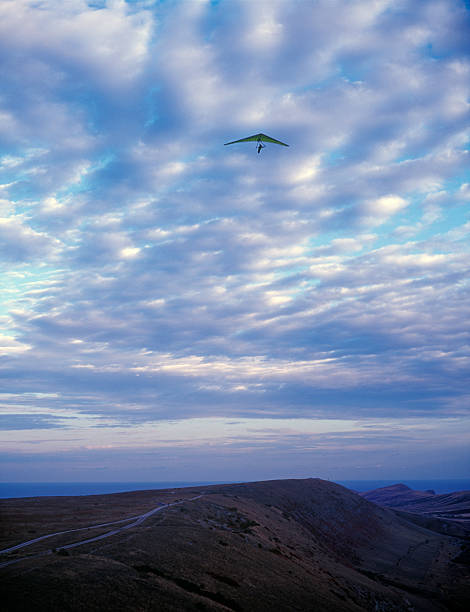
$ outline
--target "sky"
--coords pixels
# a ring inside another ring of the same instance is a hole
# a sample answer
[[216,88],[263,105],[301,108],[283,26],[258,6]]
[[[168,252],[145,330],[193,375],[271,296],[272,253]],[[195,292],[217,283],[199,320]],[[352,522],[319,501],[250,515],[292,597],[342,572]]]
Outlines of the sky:
[[[470,6],[462,0],[159,0],[1,0],[0,5],[0,337],[1,481],[221,481],[315,477],[334,479],[468,478],[470,463],[470,123]],[[270,143],[258,156],[255,143],[223,145],[260,131],[289,144],[289,148]]]

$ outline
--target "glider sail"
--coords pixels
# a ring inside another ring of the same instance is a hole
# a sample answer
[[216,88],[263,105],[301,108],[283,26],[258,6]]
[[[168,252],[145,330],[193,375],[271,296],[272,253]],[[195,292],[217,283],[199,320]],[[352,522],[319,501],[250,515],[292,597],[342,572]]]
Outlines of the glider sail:
[[249,142],[253,141],[259,143],[266,142],[273,143],[288,147],[289,145],[273,138],[262,133],[260,133],[255,135],[244,138],[234,141],[226,143],[224,146],[243,142]]

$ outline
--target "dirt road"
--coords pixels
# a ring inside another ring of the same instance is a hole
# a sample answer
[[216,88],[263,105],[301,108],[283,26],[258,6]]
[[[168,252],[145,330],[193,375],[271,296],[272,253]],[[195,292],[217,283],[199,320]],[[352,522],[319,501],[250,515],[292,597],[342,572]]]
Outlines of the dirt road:
[[[16,545],[0,551],[0,554],[6,554],[34,544],[48,538],[61,535],[83,531],[87,531],[91,529],[96,529],[118,524],[127,523],[123,526],[95,537],[89,538],[55,548],[55,551],[68,549],[110,537],[128,529],[138,526],[151,516],[160,511],[173,506],[181,504],[188,501],[193,501],[202,497],[202,494],[191,498],[158,506],[145,513],[132,517],[115,521],[86,527],[47,534],[39,537]],[[0,568],[19,562],[25,559],[29,559],[53,553],[52,549],[41,552],[35,555],[14,559],[0,563]]]

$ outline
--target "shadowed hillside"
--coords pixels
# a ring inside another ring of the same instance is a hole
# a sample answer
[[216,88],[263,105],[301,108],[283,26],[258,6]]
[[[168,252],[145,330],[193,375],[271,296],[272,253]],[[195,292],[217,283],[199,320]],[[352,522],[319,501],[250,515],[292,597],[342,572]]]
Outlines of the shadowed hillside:
[[470,538],[470,491],[462,491],[437,495],[432,491],[415,491],[403,484],[397,484],[366,492],[360,494],[366,499],[382,506],[392,508],[408,519],[428,528],[450,535],[454,535],[459,537]]
[[[143,610],[327,611],[423,611],[464,610],[470,595],[470,573],[463,540],[426,529],[336,484],[316,479],[275,481],[71,498],[38,498],[6,500],[0,503],[4,525],[3,549],[52,533],[81,529],[70,533],[62,533],[1,555],[4,564],[1,570],[4,610]],[[103,523],[120,521],[110,527]]]

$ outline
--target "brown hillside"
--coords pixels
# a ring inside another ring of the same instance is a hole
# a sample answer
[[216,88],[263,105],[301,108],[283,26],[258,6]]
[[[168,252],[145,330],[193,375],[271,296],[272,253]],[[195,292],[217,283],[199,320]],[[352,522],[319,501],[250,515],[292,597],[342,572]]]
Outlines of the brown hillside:
[[72,498],[40,498],[5,500],[0,504],[4,526],[4,548],[53,532],[134,517],[162,504],[179,502],[163,508],[139,524],[105,538],[67,549],[60,548],[116,528],[106,527],[59,535],[2,555],[4,565],[0,570],[3,610],[88,610],[156,611],[205,610],[358,612],[362,610],[395,612],[464,610],[470,594],[470,573],[460,539],[448,537],[420,527],[338,485],[316,479],[276,481]]
[[366,492],[361,494],[366,499],[380,505],[411,513],[416,513],[428,517],[444,519],[470,531],[470,491],[462,491],[437,495],[426,491],[415,491],[402,484],[398,484]]

